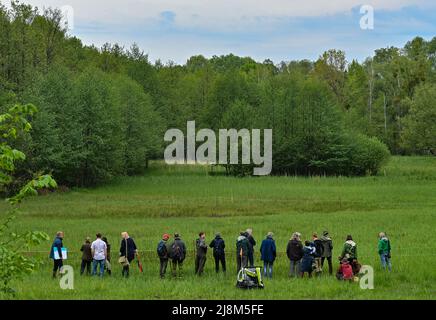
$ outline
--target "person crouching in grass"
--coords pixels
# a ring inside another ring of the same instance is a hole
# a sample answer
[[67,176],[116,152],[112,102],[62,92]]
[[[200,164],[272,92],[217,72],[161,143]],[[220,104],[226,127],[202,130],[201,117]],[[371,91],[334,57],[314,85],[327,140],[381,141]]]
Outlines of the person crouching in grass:
[[89,237],[85,238],[85,242],[82,246],[80,250],[82,253],[82,258],[80,274],[83,275],[86,267],[87,276],[88,275],[90,275],[91,271],[92,254],[91,249],[91,242]]

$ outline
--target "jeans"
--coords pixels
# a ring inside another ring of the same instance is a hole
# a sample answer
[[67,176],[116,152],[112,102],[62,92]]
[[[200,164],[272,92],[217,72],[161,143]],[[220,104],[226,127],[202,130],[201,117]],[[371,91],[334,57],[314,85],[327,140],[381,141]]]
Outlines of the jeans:
[[91,273],[91,261],[82,260],[80,273],[82,276],[85,270],[85,267],[88,275]]
[[102,278],[104,274],[104,270],[105,260],[95,260],[94,258],[93,262],[93,266],[92,275],[93,276],[97,274],[97,264],[99,267],[99,274]]
[[272,279],[273,269],[273,262],[270,262],[264,261],[264,276],[266,277],[270,277],[268,278]]
[[218,274],[219,270],[219,265],[221,261],[221,264],[223,272],[226,272],[226,263],[225,256],[224,254],[218,255],[214,255],[215,263],[215,269]]
[[301,267],[300,264],[301,264],[301,260],[290,260],[290,271],[289,275],[292,277],[295,277],[299,275]]
[[165,277],[167,267],[168,263],[168,258],[160,258],[160,277],[163,278]]
[[388,254],[384,253],[382,253],[381,255],[380,253],[380,258],[383,269],[386,269],[386,266],[390,272],[392,269],[392,267],[390,259]]
[[329,273],[331,276],[333,272],[332,262],[332,258],[331,256],[329,257],[322,257],[321,260],[321,267],[323,267],[325,259],[327,259],[328,263]]

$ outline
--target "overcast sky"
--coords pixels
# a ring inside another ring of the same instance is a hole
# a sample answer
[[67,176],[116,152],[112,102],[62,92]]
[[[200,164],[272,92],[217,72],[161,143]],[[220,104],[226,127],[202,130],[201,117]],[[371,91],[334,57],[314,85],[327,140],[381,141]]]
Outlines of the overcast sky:
[[[428,39],[436,35],[436,0],[256,0],[25,0],[25,2],[41,8],[71,6],[74,10],[74,27],[69,33],[80,38],[86,44],[94,44],[99,47],[106,42],[113,43],[117,42],[127,48],[135,41],[154,60],[159,58],[164,62],[171,60],[183,64],[191,55],[201,54],[208,56],[232,53],[243,56],[250,56],[259,61],[269,58],[276,62],[307,58],[315,59],[325,50],[335,48],[345,50],[348,60],[356,59],[361,60],[373,53],[374,49],[390,46],[403,46],[405,42],[418,35]],[[374,9],[374,30],[361,30],[359,22],[362,16],[359,8],[364,4],[372,5]]]

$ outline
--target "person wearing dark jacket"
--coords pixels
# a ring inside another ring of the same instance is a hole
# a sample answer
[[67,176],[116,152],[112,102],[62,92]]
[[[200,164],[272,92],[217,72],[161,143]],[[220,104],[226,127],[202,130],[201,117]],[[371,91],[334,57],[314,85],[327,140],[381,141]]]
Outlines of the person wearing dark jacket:
[[[57,273],[58,269],[60,273],[60,271],[63,266],[62,252],[64,233],[61,231],[57,232],[57,233],[51,248],[50,253],[50,258],[53,259],[54,263],[52,277],[56,278]],[[55,250],[57,251],[58,259],[55,259]]]
[[266,239],[262,241],[260,250],[261,254],[261,259],[264,263],[264,276],[269,278],[272,279],[273,268],[273,264],[276,258],[276,246],[275,242],[273,238],[273,234],[274,233],[270,232],[267,235]]
[[80,274],[83,275],[86,267],[87,274],[90,275],[91,271],[91,263],[93,259],[92,257],[91,246],[91,242],[89,237],[85,238],[85,242],[80,249],[82,253],[82,258]]
[[105,265],[105,268],[109,276],[110,274],[111,276],[111,253],[110,255],[111,250],[111,246],[108,242],[108,241],[107,237],[102,237],[102,241],[106,243],[107,249],[107,253]]
[[213,249],[213,254],[215,262],[215,269],[217,274],[219,271],[219,265],[221,262],[222,269],[225,274],[226,270],[225,249],[225,243],[223,239],[222,238],[220,233],[217,233],[215,237],[210,244],[209,247]]
[[325,259],[327,259],[328,263],[329,273],[331,275],[333,274],[332,257],[332,253],[333,247],[332,240],[329,236],[329,232],[324,230],[323,235],[320,239],[323,246],[323,252],[321,258],[321,267],[323,267]]
[[206,243],[205,237],[205,233],[200,231],[199,236],[199,237],[196,241],[196,249],[195,270],[195,274],[201,276],[204,270],[205,263],[207,258],[207,251],[208,247]]
[[292,236],[288,243],[286,252],[287,252],[288,259],[290,260],[290,271],[289,275],[292,277],[296,277],[300,274],[301,260],[303,256],[303,247],[302,243],[300,239],[301,238],[301,234],[297,232],[295,232]]
[[130,235],[126,232],[122,232],[121,234],[122,238],[120,248],[120,257],[126,257],[128,262],[128,264],[123,265],[122,274],[122,276],[128,278],[129,276],[129,268],[130,264],[134,259],[137,253],[137,248],[135,243],[133,239],[128,236]]
[[171,265],[172,269],[172,273],[173,277],[178,277],[176,276],[182,277],[183,263],[185,259],[186,255],[186,246],[185,244],[178,233],[174,233],[174,240],[170,246],[170,250],[169,255],[172,261]]
[[314,262],[314,258],[316,250],[315,246],[309,241],[305,241],[305,245],[303,248],[303,257],[301,261],[301,267],[300,274],[303,279],[305,273],[308,273],[309,278],[313,277],[312,276],[313,266]]
[[248,263],[249,246],[248,235],[246,232],[241,232],[239,237],[237,238],[236,245],[237,270],[238,273],[242,268],[246,268]]
[[380,232],[379,235],[378,247],[378,251],[383,270],[384,269],[385,271],[387,267],[389,271],[392,271],[391,256],[391,246],[390,241],[384,232]]
[[248,243],[249,244],[248,257],[248,262],[250,267],[254,267],[254,247],[256,244],[256,242],[252,234],[252,229],[247,229],[246,231]]
[[159,243],[157,247],[157,253],[160,260],[160,276],[162,280],[165,276],[169,258],[168,239],[169,241],[170,235],[165,233],[162,237],[162,239]]
[[322,242],[318,237],[317,233],[313,233],[313,245],[315,248],[314,258],[315,266],[315,273],[317,276],[321,274],[322,270],[322,268],[321,261],[324,248]]

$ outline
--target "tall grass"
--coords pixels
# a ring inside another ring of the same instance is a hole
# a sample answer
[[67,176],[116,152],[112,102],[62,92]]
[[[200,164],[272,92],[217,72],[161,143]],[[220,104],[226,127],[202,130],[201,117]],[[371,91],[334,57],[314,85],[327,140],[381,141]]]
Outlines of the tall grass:
[[[29,254],[39,254],[44,262],[37,272],[15,283],[18,298],[101,299],[111,298],[158,299],[166,298],[183,299],[303,299],[311,298],[356,299],[382,298],[391,299],[435,298],[436,290],[436,270],[432,267],[436,262],[436,247],[433,237],[436,214],[436,159],[421,157],[394,157],[379,176],[355,178],[341,177],[271,177],[237,178],[209,174],[209,168],[199,166],[165,166],[161,163],[153,163],[151,169],[145,176],[119,178],[108,185],[94,189],[84,189],[34,198],[22,206],[22,213],[14,230],[41,230],[53,234],[60,229],[65,231],[65,245],[70,251],[68,263],[74,266],[76,271],[75,290],[69,291],[60,290],[58,282],[50,280],[50,262],[46,256],[51,244],[47,243]],[[334,256],[338,256],[345,236],[351,233],[358,244],[359,260],[375,268],[375,290],[361,290],[357,284],[345,284],[327,276],[316,279],[291,279],[287,277],[288,261],[284,253],[288,239],[293,231],[300,231],[306,240],[315,231],[320,233],[328,229],[334,240]],[[126,281],[120,278],[120,267],[114,263],[114,275],[101,280],[78,276],[80,257],[78,250],[84,238],[102,231],[112,244],[112,257],[116,262],[120,231],[128,231],[137,243],[144,261],[145,274],[140,274],[135,266],[131,278]],[[266,289],[262,291],[241,292],[234,287],[236,270],[235,240],[238,232],[249,227],[253,228],[259,244],[255,249],[258,264],[260,242],[268,231],[273,231],[279,253],[275,266],[274,280],[266,281]],[[185,264],[185,275],[183,280],[160,280],[158,276],[158,260],[155,252],[157,243],[164,232],[180,232],[188,247],[189,255]],[[217,231],[222,233],[227,245],[228,272],[226,276],[214,274],[213,259],[209,252],[205,275],[197,279],[193,274],[193,253],[194,241],[199,231],[205,231],[209,241]],[[394,273],[388,274],[380,269],[377,252],[377,233],[385,230],[390,236],[392,242]]]

